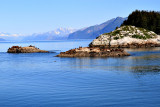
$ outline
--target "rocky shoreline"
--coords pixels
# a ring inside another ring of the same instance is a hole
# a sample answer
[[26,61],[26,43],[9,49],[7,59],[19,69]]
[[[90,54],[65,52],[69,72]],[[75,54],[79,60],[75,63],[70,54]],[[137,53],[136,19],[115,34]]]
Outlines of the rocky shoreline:
[[116,30],[109,33],[106,33],[101,35],[92,41],[89,45],[91,47],[102,47],[119,48],[145,48],[156,47],[160,47],[160,35],[155,34],[154,32],[150,31],[147,30],[142,28],[138,28],[134,26],[123,26],[121,27],[116,29]]
[[[160,43],[158,43],[154,41],[150,40],[147,41],[143,40],[145,41],[142,40],[136,41],[135,42],[133,38],[128,38],[125,40],[129,40],[127,41],[122,43],[123,40],[119,40],[115,41],[118,43],[113,43],[112,41],[113,44],[109,47],[112,48],[147,48],[156,47],[160,47]],[[104,47],[105,48],[110,46],[106,44],[97,44],[99,43],[95,44],[96,43],[92,44],[92,43],[88,46],[93,47]],[[130,40],[133,42],[128,41]]]
[[130,54],[126,52],[122,49],[109,49],[105,48],[93,47],[80,47],[78,48],[72,49],[68,51],[64,52],[62,52],[58,55],[56,56],[59,57],[118,57],[125,56],[129,56]]
[[50,51],[41,50],[38,48],[34,46],[31,45],[27,47],[16,46],[12,46],[12,47],[8,49],[7,53],[47,53]]

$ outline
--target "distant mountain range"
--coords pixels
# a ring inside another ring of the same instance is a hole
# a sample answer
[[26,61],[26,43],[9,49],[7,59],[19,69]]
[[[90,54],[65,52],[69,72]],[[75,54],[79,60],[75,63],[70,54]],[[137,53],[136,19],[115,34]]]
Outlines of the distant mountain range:
[[115,30],[115,28],[120,26],[127,18],[118,17],[107,21],[101,24],[84,28],[79,30],[77,30],[70,28],[59,28],[55,30],[49,32],[41,33],[36,33],[29,35],[16,34],[2,33],[1,31],[0,36],[0,41],[4,40],[9,41],[38,41],[57,40],[74,39],[94,39],[100,35],[101,34],[110,32],[114,30]]
[[5,39],[1,38],[0,37],[0,41],[5,41]]
[[32,41],[37,40],[35,41],[44,40],[58,40],[67,39],[69,34],[74,32],[75,30],[76,29],[66,28],[59,28],[57,29],[49,32],[41,33],[37,33],[27,36],[22,40],[27,41],[25,40],[30,41]]
[[98,25],[88,27],[84,29],[79,30],[69,35],[68,39],[94,39],[100,35],[104,33],[107,33],[112,31],[115,30],[116,27],[120,27],[120,25],[128,18],[116,17],[118,18],[114,18],[103,23]]
[[0,32],[0,41],[20,41],[23,37],[22,36],[24,35],[18,34],[12,34],[8,33]]
[[53,40],[62,40],[67,39],[69,34],[75,32],[73,31],[77,31],[75,29],[67,28],[59,28],[57,29],[49,32],[41,33],[35,33],[31,35],[14,34],[0,32],[0,41],[4,40],[11,41],[38,41]]

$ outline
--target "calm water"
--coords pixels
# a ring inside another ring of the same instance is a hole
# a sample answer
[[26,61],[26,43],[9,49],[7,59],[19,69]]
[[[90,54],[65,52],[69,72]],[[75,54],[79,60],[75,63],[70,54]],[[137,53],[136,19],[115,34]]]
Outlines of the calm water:
[[[88,41],[64,41],[42,42],[11,43],[0,43],[0,106],[3,107],[7,106],[20,107],[26,106],[28,107],[32,106],[39,107],[43,106],[44,107],[104,107],[108,106],[117,107],[159,107],[160,105],[160,48],[145,49],[133,50],[126,50],[133,56],[118,58],[65,58],[53,57],[61,51],[66,51],[66,50],[80,46],[87,46],[90,41]],[[51,51],[55,51],[57,53],[42,53],[20,54],[10,54],[6,53],[7,49],[13,45],[22,45],[20,46],[34,45],[42,49]]]

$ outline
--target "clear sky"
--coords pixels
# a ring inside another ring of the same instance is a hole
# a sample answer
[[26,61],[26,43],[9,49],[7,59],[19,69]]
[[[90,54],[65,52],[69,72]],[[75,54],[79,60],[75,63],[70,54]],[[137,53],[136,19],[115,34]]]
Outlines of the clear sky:
[[0,0],[0,32],[15,33],[29,34],[34,33],[50,31],[57,28],[62,27],[69,27],[78,29],[81,28],[97,24],[99,24],[117,16],[126,17],[133,11],[137,9],[142,10],[151,10],[160,11],[160,0]]

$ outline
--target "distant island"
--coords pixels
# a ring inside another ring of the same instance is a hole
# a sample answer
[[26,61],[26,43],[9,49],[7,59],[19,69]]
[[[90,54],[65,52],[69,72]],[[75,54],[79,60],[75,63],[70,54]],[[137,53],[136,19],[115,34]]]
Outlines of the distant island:
[[9,48],[7,52],[10,53],[48,53],[48,51],[42,50],[41,50],[38,48],[34,46],[31,45],[27,47],[15,46],[11,46],[13,47]]

